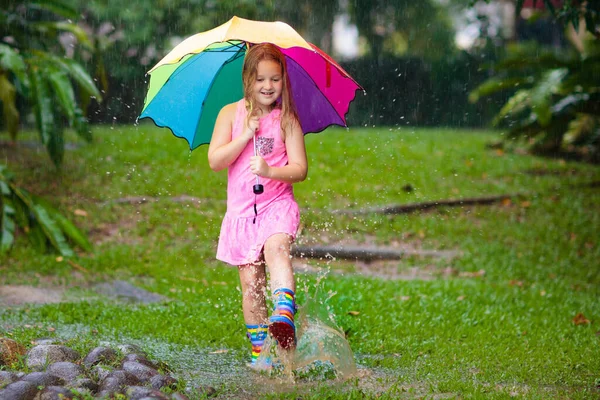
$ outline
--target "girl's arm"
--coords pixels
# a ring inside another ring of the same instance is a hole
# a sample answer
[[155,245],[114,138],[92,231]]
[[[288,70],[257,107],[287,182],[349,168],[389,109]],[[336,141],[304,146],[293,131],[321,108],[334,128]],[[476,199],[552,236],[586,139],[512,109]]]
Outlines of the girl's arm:
[[246,127],[243,133],[233,140],[231,139],[232,135],[233,123],[236,111],[237,103],[233,103],[223,107],[220,112],[217,118],[208,151],[208,159],[210,168],[215,171],[219,171],[229,166],[232,162],[236,160],[254,134],[254,130],[258,127],[258,118],[251,119],[250,123],[250,127]]
[[266,162],[259,156],[253,156],[251,159],[251,171],[259,176],[289,183],[294,183],[303,181],[307,177],[308,166],[304,138],[303,132],[299,123],[295,121],[286,133],[285,145],[288,158],[288,164],[282,167],[274,167],[268,166]]

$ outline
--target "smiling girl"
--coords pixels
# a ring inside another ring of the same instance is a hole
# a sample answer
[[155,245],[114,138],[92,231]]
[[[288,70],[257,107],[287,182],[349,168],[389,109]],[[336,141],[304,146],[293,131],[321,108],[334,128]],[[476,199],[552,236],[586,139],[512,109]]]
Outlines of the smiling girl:
[[[292,184],[303,181],[307,174],[307,160],[303,134],[292,98],[285,58],[279,49],[270,43],[251,46],[245,57],[242,75],[245,98],[222,108],[217,119],[208,152],[208,158],[211,169],[218,171],[228,167],[227,210],[222,223],[217,252],[217,259],[238,267],[243,295],[242,303],[247,332],[252,344],[252,367],[258,367],[256,362],[268,331],[283,349],[292,349],[295,345],[295,282],[290,255],[290,247],[295,238],[299,222],[299,210],[293,194]],[[268,268],[274,308],[269,318],[266,305],[266,276],[265,263]],[[253,188],[257,176],[261,178],[265,191],[256,195]]]

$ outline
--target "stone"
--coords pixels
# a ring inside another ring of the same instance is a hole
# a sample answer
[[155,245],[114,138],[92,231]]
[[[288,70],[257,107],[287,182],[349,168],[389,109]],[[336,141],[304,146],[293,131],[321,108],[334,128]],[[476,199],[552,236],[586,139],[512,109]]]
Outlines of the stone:
[[155,389],[159,390],[164,387],[167,387],[171,389],[175,389],[178,383],[177,379],[174,378],[168,375],[163,375],[159,374],[151,377],[150,380],[150,386]]
[[115,350],[107,347],[97,347],[90,352],[83,360],[83,365],[88,369],[95,365],[100,364],[108,364],[112,363],[117,360],[118,355]]
[[92,376],[96,378],[98,382],[100,382],[104,380],[113,370],[113,369],[107,367],[102,365],[95,365],[95,366],[91,368],[91,372]]
[[17,361],[26,354],[26,350],[24,346],[12,339],[0,337],[0,366],[3,365],[9,366]]
[[63,387],[57,386],[48,386],[41,391],[34,400],[67,400],[74,399],[75,395],[69,390]]
[[151,368],[158,370],[159,368],[156,364],[147,359],[146,356],[139,354],[135,353],[131,353],[126,355],[123,359],[122,364],[126,362],[137,362],[141,364],[145,365]]
[[57,386],[64,385],[64,380],[57,376],[51,374],[47,372],[32,372],[32,373],[25,375],[21,380],[33,383],[36,387]]
[[66,361],[69,362],[76,362],[80,357],[79,353],[74,350],[62,345],[37,345],[29,350],[26,356],[26,366],[34,370],[39,370],[44,369],[45,366],[53,363]]
[[123,390],[122,389],[124,385],[122,383],[118,378],[110,376],[103,380],[99,387],[98,396],[102,398],[106,397],[111,398],[118,393],[122,394]]
[[127,395],[128,399],[133,400],[149,399],[162,400],[169,400],[169,397],[165,394],[157,390],[151,388],[140,386],[132,386],[127,389],[125,394]]
[[70,383],[73,382],[79,378],[84,377],[85,373],[84,369],[80,366],[70,362],[57,362],[48,366],[46,371],[51,374],[61,378],[65,381]]
[[16,374],[11,372],[0,370],[0,389],[9,384],[14,382],[18,380],[19,378]]
[[98,391],[99,387],[100,386],[91,379],[87,378],[80,378],[78,379],[77,379],[68,386],[72,388],[73,389],[75,389],[79,391],[88,391],[92,393],[94,393]]
[[189,400],[189,399],[186,395],[179,393],[175,393],[171,395],[171,399],[174,400]]
[[121,370],[115,370],[110,373],[100,384],[100,390],[104,390],[104,385],[107,380],[116,380],[120,386],[135,386],[141,383],[139,379],[134,375],[129,372]]
[[124,371],[128,372],[136,376],[141,382],[145,384],[150,382],[150,380],[153,376],[158,375],[158,371],[145,365],[141,364],[137,362],[124,362],[122,367]]
[[39,391],[37,387],[33,383],[25,381],[18,381],[8,385],[2,390],[0,390],[0,399],[5,400],[34,400]]

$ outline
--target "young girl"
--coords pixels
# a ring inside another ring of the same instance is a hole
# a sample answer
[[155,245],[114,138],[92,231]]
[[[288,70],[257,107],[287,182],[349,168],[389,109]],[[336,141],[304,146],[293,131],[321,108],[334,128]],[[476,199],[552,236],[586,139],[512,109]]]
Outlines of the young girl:
[[[228,167],[227,210],[222,223],[217,252],[218,259],[238,267],[243,295],[243,314],[252,348],[252,366],[256,367],[256,363],[268,331],[283,349],[289,349],[295,346],[295,282],[290,256],[290,247],[295,237],[299,222],[299,210],[293,194],[292,184],[305,180],[307,173],[307,160],[303,135],[294,106],[284,56],[278,48],[270,43],[251,46],[245,57],[242,75],[245,97],[238,102],[224,106],[218,115],[208,153],[208,158],[211,169],[218,171]],[[268,317],[265,297],[266,287],[265,262],[269,269],[274,308],[272,315]],[[253,190],[257,175],[264,186],[263,193],[255,194]]]

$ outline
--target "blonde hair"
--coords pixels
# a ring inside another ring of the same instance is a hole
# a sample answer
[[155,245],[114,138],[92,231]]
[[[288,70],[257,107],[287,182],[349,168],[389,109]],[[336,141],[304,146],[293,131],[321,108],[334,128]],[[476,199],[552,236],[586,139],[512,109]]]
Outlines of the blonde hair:
[[291,87],[288,75],[285,57],[278,47],[270,43],[263,43],[250,46],[246,54],[243,65],[242,78],[245,98],[248,111],[247,122],[254,116],[258,114],[259,108],[256,106],[252,91],[257,76],[258,64],[264,60],[270,60],[279,64],[282,71],[282,91],[280,99],[276,107],[281,109],[280,120],[280,124],[282,132],[282,137],[285,138],[285,133],[295,123],[299,123],[299,121],[291,91]]

